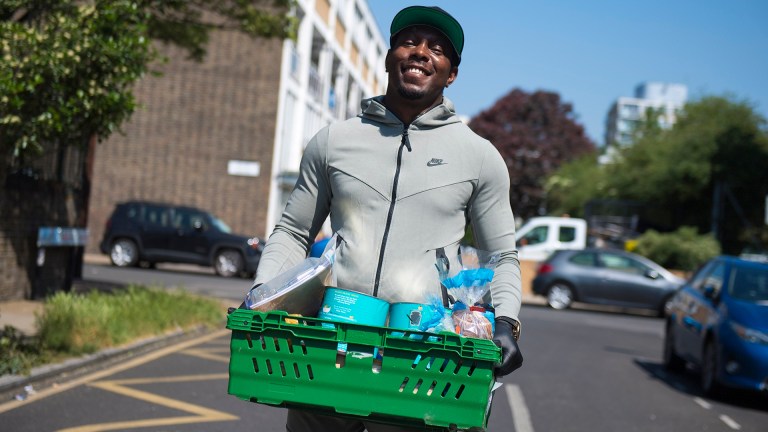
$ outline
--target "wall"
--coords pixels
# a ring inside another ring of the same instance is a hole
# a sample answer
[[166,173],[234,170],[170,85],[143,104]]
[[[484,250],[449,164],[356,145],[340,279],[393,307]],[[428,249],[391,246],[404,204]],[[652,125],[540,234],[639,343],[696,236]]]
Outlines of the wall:
[[[172,47],[160,47],[171,61],[161,67],[162,77],[147,76],[138,84],[135,95],[142,106],[124,127],[124,135],[117,133],[96,147],[88,227],[91,233],[87,249],[88,253],[99,253],[98,248],[107,219],[116,203],[131,199],[141,199],[196,206],[213,212],[240,234],[263,236],[268,230],[265,225],[277,111],[282,40],[252,39],[236,32],[221,31],[212,33],[207,55],[202,63],[186,60],[184,52]],[[255,161],[260,163],[259,177],[234,176],[226,174],[229,160]]]

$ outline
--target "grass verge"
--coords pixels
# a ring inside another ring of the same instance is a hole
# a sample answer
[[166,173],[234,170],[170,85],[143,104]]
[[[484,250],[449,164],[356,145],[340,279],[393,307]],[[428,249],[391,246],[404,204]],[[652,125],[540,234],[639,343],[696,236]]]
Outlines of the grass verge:
[[0,334],[0,375],[11,374],[28,374],[31,368],[69,357],[92,353],[104,348],[118,346],[147,337],[158,336],[174,330],[184,330],[198,326],[217,327],[222,325],[225,313],[220,302],[181,291],[171,291],[133,285],[121,290],[111,292],[91,291],[84,293],[57,293],[46,300],[43,311],[36,319],[38,334],[32,337],[25,337],[14,328],[7,326]]

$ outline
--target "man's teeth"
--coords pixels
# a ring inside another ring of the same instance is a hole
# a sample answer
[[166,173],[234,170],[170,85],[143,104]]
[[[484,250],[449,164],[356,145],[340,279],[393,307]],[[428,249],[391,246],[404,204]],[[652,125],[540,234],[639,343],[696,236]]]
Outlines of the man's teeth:
[[421,69],[415,68],[409,68],[405,70],[407,71],[405,72],[410,73],[424,74],[424,70],[423,72]]

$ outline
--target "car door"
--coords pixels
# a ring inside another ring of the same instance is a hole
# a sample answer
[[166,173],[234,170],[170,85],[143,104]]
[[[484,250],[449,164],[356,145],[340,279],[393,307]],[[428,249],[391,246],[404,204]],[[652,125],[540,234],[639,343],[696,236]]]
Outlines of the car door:
[[172,241],[172,245],[173,253],[178,261],[183,262],[205,264],[209,264],[208,259],[210,248],[209,239],[206,234],[210,227],[207,216],[204,212],[189,208],[176,208],[174,216],[174,224],[176,231]]
[[600,294],[603,300],[607,303],[629,307],[640,307],[644,308],[655,307],[661,300],[664,284],[664,280],[659,277],[653,278],[652,269],[638,260],[628,255],[606,251],[598,253],[598,257],[602,276]]
[[141,235],[141,245],[144,255],[150,259],[163,259],[169,254],[171,247],[171,240],[175,232],[172,222],[172,210],[168,207],[150,204],[146,204],[144,208],[142,220]]
[[698,362],[701,358],[705,333],[716,313],[716,304],[714,299],[718,297],[723,287],[726,275],[726,264],[719,261],[709,272],[694,280],[683,301],[679,326],[679,331],[677,335],[680,352],[686,356]]

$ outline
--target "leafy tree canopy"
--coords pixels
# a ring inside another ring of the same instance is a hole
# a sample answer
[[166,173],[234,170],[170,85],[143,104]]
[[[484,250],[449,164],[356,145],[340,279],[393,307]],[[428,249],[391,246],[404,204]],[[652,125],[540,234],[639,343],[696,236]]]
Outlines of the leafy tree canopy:
[[564,163],[595,152],[595,146],[585,134],[583,126],[577,123],[571,104],[562,102],[559,95],[553,92],[539,91],[528,93],[519,89],[515,89],[500,99],[490,108],[472,119],[469,125],[476,133],[492,142],[503,156],[508,166],[511,183],[510,198],[513,208],[517,214],[525,218],[538,215],[545,204],[544,179]]
[[67,145],[84,145],[92,135],[105,139],[131,116],[137,105],[132,92],[132,85],[148,72],[151,62],[158,59],[158,54],[151,43],[153,39],[181,46],[195,59],[203,59],[209,32],[215,29],[230,29],[242,31],[255,37],[295,37],[295,21],[286,12],[293,4],[293,0],[223,0],[210,2],[201,0],[40,0],[34,1],[0,0],[0,136],[1,166],[24,166],[25,160],[41,153],[46,142],[58,142]]

